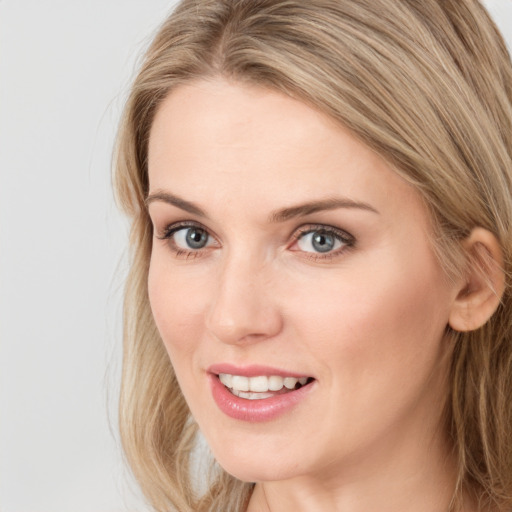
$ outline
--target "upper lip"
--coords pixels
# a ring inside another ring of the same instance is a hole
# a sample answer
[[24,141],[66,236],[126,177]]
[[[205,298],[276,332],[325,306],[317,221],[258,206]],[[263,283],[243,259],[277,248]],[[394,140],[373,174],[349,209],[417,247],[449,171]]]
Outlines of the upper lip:
[[297,378],[306,377],[312,377],[310,375],[299,372],[290,371],[264,365],[256,365],[258,364],[238,366],[230,363],[218,363],[210,366],[206,369],[209,373],[219,375],[220,373],[250,377],[263,376],[272,376],[293,377]]

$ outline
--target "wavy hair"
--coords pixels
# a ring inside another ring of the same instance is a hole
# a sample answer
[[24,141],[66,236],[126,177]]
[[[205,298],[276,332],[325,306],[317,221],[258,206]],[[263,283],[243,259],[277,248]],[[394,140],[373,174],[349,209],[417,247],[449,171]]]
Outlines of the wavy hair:
[[483,328],[470,332],[450,333],[454,343],[446,421],[458,464],[458,484],[452,508],[456,510],[461,492],[471,492],[480,499],[482,509],[507,510],[512,508],[512,68],[504,41],[484,8],[477,0],[183,0],[162,25],[147,52],[140,71],[133,84],[120,127],[115,156],[115,187],[121,207],[131,217],[131,268],[126,287],[124,309],[124,351],[119,423],[126,457],[148,500],[158,512],[243,511],[254,485],[239,481],[216,467],[204,493],[195,488],[190,464],[197,432],[152,317],[148,299],[147,280],[153,229],[144,203],[148,190],[147,156],[149,132],[158,106],[175,87],[196,79],[222,77],[273,89],[298,99],[329,115],[377,152],[420,192],[431,212],[436,229],[435,247],[449,276],[463,273],[461,241],[478,225],[496,235],[504,255],[505,289],[499,308]]

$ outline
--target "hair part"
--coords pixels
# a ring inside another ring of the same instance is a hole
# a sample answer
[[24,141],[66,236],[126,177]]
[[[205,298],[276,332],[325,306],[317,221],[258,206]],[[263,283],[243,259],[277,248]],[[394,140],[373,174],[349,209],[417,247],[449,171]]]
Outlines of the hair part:
[[451,396],[447,405],[447,425],[458,461],[458,480],[454,508],[463,492],[474,492],[484,508],[503,510],[512,507],[512,68],[505,43],[484,8],[475,0],[310,0],[183,0],[157,33],[131,90],[120,129],[116,151],[115,187],[121,207],[133,220],[131,236],[132,262],[125,295],[124,318],[124,350],[120,418],[122,440],[127,459],[144,492],[156,510],[162,512],[174,507],[181,511],[238,511],[245,507],[253,484],[242,483],[221,470],[205,495],[194,491],[188,464],[197,431],[152,318],[146,289],[153,230],[145,205],[148,190],[147,153],[151,128],[158,106],[176,87],[196,80],[221,78],[278,90],[320,110],[344,126],[391,164],[396,172],[416,188],[430,210],[435,227],[435,247],[449,277],[459,277],[471,263],[465,255],[461,243],[477,225],[495,234],[503,250],[506,287],[498,310],[484,327],[468,333],[450,332],[454,348],[451,373]]

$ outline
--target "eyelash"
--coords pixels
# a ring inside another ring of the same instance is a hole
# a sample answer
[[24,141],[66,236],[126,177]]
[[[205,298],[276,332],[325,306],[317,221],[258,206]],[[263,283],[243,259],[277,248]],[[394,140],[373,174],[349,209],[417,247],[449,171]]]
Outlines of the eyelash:
[[205,249],[193,250],[187,250],[177,247],[172,238],[174,234],[183,229],[190,228],[197,228],[204,231],[211,237],[207,228],[196,222],[180,222],[178,223],[170,224],[164,228],[162,235],[156,237],[159,239],[168,242],[172,250],[177,258],[186,259],[194,259],[202,255]]
[[[336,241],[341,242],[342,247],[324,254],[316,252],[294,250],[302,253],[302,257],[315,261],[320,261],[331,260],[355,246],[355,237],[343,230],[326,225],[320,224],[308,224],[297,229],[292,235],[292,244],[287,247],[290,247],[298,243],[306,234],[317,232],[333,237]],[[185,250],[176,246],[173,240],[173,235],[182,230],[188,228],[196,228],[205,231],[208,236],[213,238],[206,227],[196,222],[180,222],[166,226],[161,235],[157,236],[158,239],[168,242],[172,250],[177,258],[186,259],[194,259],[203,255],[207,248]]]
[[354,247],[356,241],[354,236],[343,230],[326,225],[316,224],[308,224],[297,229],[292,236],[294,240],[293,245],[297,243],[307,234],[316,232],[331,236],[337,241],[341,242],[342,247],[325,253],[298,251],[296,252],[302,252],[303,257],[316,261],[332,260],[348,250]]

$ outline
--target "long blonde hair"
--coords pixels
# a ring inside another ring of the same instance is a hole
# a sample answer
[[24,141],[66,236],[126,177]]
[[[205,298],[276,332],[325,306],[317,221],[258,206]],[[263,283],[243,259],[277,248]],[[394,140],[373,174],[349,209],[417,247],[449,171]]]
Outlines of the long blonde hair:
[[395,170],[416,187],[430,209],[437,229],[435,245],[449,275],[462,272],[460,242],[478,225],[494,233],[503,250],[506,288],[498,310],[483,328],[467,333],[451,333],[454,343],[447,422],[458,463],[458,495],[471,490],[480,500],[482,509],[512,509],[512,68],[503,40],[483,7],[475,0],[184,0],[163,24],[150,47],[131,90],[120,129],[116,155],[115,184],[120,204],[132,219],[131,243],[132,258],[124,305],[124,351],[120,417],[121,434],[126,457],[148,500],[157,511],[242,511],[253,488],[217,468],[205,494],[195,491],[189,465],[197,431],[154,323],[147,296],[147,278],[153,231],[144,203],[148,190],[147,159],[148,138],[154,115],[163,99],[178,85],[200,78],[221,76],[278,90],[309,104],[337,120],[394,166]]

